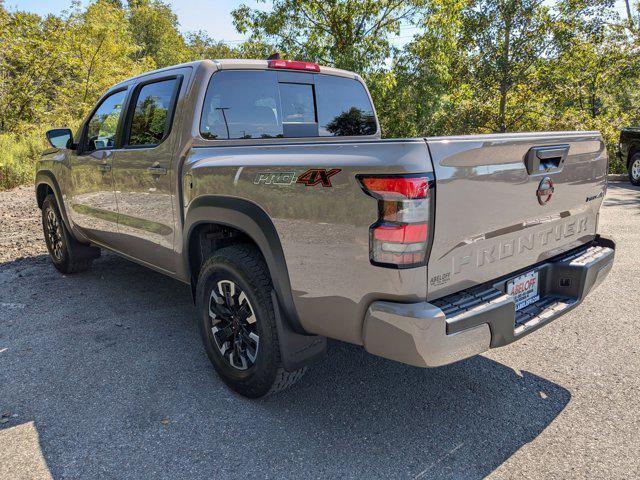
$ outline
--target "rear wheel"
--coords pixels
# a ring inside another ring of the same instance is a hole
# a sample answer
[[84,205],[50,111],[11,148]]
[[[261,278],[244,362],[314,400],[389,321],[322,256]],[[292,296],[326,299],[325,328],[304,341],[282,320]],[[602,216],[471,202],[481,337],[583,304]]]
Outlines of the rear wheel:
[[93,260],[99,256],[100,250],[96,248],[80,244],[70,233],[67,229],[64,223],[54,195],[50,194],[45,199],[42,206],[42,222],[45,241],[52,262],[59,271],[66,274],[78,273],[87,270],[90,266]]
[[629,163],[629,177],[630,181],[633,185],[640,186],[640,153],[636,153],[632,158]]
[[197,289],[197,298],[200,330],[206,351],[218,374],[231,389],[247,397],[257,398],[283,390],[297,381],[304,374],[305,368],[289,373],[282,368],[274,308],[271,297],[272,284],[268,271],[259,252],[248,244],[222,248],[205,262],[200,272]]

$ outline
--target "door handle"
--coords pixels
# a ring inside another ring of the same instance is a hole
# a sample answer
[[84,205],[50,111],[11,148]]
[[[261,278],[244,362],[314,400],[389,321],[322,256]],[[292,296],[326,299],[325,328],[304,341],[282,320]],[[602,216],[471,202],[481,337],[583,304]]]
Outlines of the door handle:
[[538,173],[557,171],[561,170],[570,150],[570,145],[555,145],[557,146],[539,147],[534,147],[529,150],[525,157],[525,161],[524,161],[528,174],[531,175]]
[[111,165],[109,164],[104,163],[98,165],[98,169],[103,172],[109,172],[111,169]]
[[153,175],[166,175],[167,173],[167,168],[155,165],[147,168],[148,171]]

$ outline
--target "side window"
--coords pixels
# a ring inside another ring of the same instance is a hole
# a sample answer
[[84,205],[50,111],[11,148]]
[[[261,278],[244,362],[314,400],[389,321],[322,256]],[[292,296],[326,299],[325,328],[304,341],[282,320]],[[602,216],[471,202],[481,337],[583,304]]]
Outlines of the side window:
[[283,130],[284,136],[289,138],[300,137],[318,137],[318,130],[313,85],[309,84],[285,83],[279,83],[279,87],[281,100],[283,121]]
[[377,127],[373,108],[365,89],[361,83],[355,80],[342,77],[323,75],[318,75],[316,82],[316,90],[318,101],[319,136],[348,136],[371,135],[375,134]]
[[205,98],[200,128],[202,137],[206,139],[242,139],[283,137],[283,131],[277,77],[275,72],[267,71],[225,71],[213,74]]
[[113,148],[115,143],[115,138],[118,124],[127,92],[123,90],[112,94],[103,101],[88,121],[87,132],[85,143],[85,150],[90,151]]
[[312,123],[316,122],[314,99],[313,92],[313,85],[305,84],[279,83],[282,106],[283,122],[292,123]]
[[162,142],[170,132],[171,113],[175,99],[176,89],[179,79],[174,79],[159,81],[142,86],[136,95],[127,144],[131,146],[155,146]]

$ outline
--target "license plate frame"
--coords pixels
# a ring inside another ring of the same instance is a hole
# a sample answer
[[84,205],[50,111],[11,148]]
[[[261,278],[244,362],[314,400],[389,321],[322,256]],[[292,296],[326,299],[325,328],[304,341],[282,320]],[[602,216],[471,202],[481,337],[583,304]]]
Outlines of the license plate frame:
[[506,293],[512,296],[516,305],[516,312],[523,309],[536,302],[540,299],[539,270],[531,270],[508,281],[506,287]]

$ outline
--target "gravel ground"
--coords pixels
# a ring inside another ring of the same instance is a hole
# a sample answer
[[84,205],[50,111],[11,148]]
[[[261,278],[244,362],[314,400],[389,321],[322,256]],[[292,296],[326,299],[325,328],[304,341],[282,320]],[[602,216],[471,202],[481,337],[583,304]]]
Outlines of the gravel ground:
[[40,212],[35,201],[35,194],[33,186],[26,186],[7,191],[0,191],[0,262],[3,263],[25,258],[30,258],[47,253],[40,218]]
[[617,260],[609,279],[572,313],[520,342],[455,365],[432,370],[421,370],[370,356],[357,347],[332,342],[327,359],[312,369],[294,389],[263,401],[249,401],[233,394],[216,378],[200,344],[188,287],[107,253],[87,273],[75,276],[60,276],[47,261],[31,187],[0,193],[0,479],[32,478],[428,478],[477,479],[640,478],[640,453],[640,338],[638,320],[640,293],[640,189],[621,182],[611,186],[601,217],[601,229],[618,240]]

